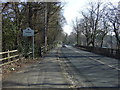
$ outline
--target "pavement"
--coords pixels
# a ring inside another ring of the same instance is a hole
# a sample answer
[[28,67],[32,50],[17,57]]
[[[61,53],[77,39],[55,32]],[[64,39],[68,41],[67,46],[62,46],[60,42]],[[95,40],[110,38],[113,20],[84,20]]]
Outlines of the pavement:
[[59,47],[52,50],[40,61],[39,61],[34,64],[27,67],[22,70],[15,73],[11,76],[4,80],[3,81],[3,88],[79,88],[92,87],[97,88],[95,87],[102,88],[100,87],[107,88],[117,88],[118,90],[119,84],[119,66],[118,64],[119,60],[103,56],[89,52],[79,50],[70,46],[66,46],[68,47]]

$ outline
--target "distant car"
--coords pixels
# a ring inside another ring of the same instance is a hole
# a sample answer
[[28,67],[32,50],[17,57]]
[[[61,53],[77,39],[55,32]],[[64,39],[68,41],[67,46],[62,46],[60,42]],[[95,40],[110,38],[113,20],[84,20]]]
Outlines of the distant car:
[[107,47],[101,47],[104,48],[109,48]]
[[64,45],[63,43],[62,47],[66,47],[65,43]]

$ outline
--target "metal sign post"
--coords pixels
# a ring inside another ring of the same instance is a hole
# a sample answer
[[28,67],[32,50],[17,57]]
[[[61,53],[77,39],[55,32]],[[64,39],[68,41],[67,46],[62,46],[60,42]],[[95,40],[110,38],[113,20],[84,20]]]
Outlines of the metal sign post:
[[32,39],[33,43],[32,45],[33,47],[33,52],[32,50],[33,54],[33,60],[34,58],[34,30],[32,30],[32,29],[28,27],[28,29],[27,27],[24,31],[23,29],[23,36],[32,36],[33,38],[32,37],[33,41]]
[[34,58],[34,35],[33,37],[33,60]]

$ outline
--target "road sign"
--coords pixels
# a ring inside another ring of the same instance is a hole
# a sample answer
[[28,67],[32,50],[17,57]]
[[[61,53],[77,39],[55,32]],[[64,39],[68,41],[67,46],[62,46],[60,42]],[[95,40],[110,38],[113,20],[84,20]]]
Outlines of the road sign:
[[27,27],[24,31],[23,29],[23,36],[32,36],[33,38],[33,60],[34,58],[34,30],[32,30],[32,29],[28,27],[28,29]]
[[24,31],[23,29],[23,36],[34,36],[34,30],[32,30],[32,29],[28,27],[28,29],[27,27]]

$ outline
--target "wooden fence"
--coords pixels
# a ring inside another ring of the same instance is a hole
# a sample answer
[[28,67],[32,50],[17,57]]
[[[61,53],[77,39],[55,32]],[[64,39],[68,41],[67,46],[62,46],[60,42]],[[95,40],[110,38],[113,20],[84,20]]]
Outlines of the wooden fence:
[[42,46],[40,50],[40,56],[44,56],[44,55],[46,52],[46,50],[48,51],[55,47],[57,45],[54,45],[50,44],[52,45],[47,45],[47,50],[46,48],[45,50],[45,46]]
[[9,50],[5,52],[0,52],[0,56],[1,54],[2,58],[0,58],[0,63],[1,61],[0,66],[1,66],[12,63],[13,62],[17,61],[21,58],[19,58],[18,50],[14,50],[10,51]]
[[[24,57],[19,55],[18,52],[18,50],[14,50],[10,51],[9,50],[5,52],[0,52],[0,54],[2,58],[0,58],[0,66],[1,66],[12,63],[13,62],[15,62],[21,59],[24,59]],[[40,52],[41,56],[43,56],[45,52],[45,46],[43,46],[42,48],[41,46]],[[48,51],[54,47],[56,47],[54,45],[50,45],[48,46],[47,47],[47,51]],[[26,55],[29,57],[31,53],[32,55],[32,52],[31,52],[30,52]]]

